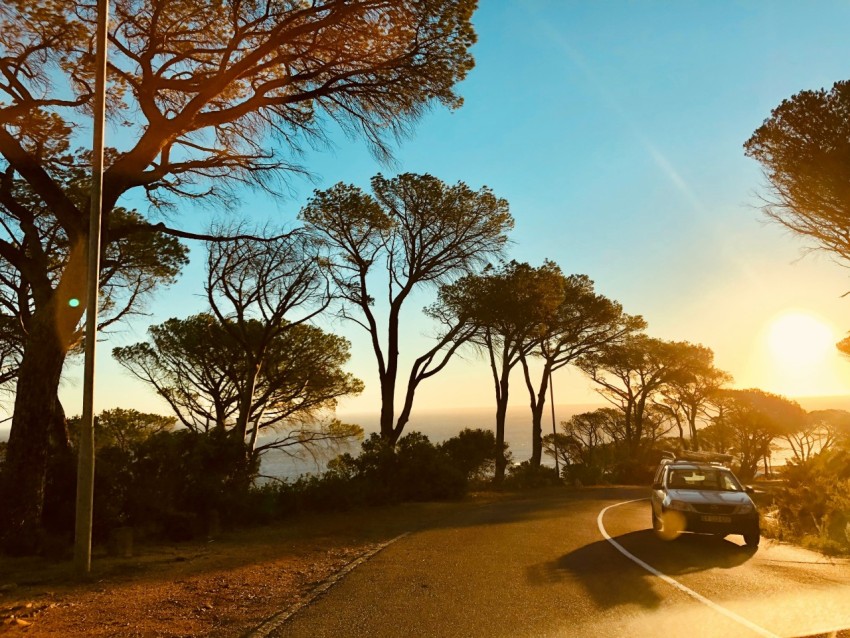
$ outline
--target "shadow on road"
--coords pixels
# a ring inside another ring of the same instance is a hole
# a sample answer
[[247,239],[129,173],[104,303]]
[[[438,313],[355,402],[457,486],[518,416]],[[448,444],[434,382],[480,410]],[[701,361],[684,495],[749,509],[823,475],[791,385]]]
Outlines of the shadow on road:
[[[562,556],[554,561],[529,567],[527,577],[532,584],[544,585],[569,580],[581,584],[600,608],[623,605],[637,605],[649,608],[658,607],[663,597],[655,591],[662,583],[653,575],[623,555],[606,540],[599,540]],[[704,535],[686,534],[673,541],[662,541],[650,530],[642,530],[618,536],[614,539],[628,551],[661,572],[674,578],[679,575],[711,569],[728,569],[742,564],[751,558],[754,551],[718,537]]]

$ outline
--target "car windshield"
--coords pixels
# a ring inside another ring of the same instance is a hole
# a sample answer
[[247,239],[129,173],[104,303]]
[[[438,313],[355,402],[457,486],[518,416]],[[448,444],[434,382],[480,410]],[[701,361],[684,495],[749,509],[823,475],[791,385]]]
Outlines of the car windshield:
[[732,473],[727,470],[717,469],[672,469],[668,479],[668,488],[675,489],[711,490],[718,491],[742,491],[742,488]]

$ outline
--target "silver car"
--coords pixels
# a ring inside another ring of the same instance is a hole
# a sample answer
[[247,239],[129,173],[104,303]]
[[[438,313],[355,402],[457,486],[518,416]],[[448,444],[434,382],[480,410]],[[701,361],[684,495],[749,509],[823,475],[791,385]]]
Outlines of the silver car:
[[747,547],[756,548],[760,540],[759,514],[751,496],[752,490],[742,486],[731,470],[719,463],[677,458],[663,460],[656,473],[652,487],[651,501],[653,529],[663,538],[674,538],[682,532],[707,533],[724,536],[728,534],[742,534]]

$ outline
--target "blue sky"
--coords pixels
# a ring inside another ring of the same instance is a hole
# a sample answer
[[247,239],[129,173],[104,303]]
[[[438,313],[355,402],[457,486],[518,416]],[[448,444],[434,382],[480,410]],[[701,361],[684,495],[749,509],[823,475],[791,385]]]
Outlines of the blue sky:
[[[775,316],[796,309],[828,325],[837,341],[850,326],[847,270],[824,255],[801,257],[805,242],[764,221],[757,208],[763,181],[758,165],[743,155],[742,145],[778,103],[801,89],[820,88],[850,77],[850,2],[601,2],[484,0],[474,19],[480,39],[474,50],[476,67],[459,89],[466,102],[458,112],[436,109],[418,122],[413,135],[398,146],[394,166],[379,166],[362,143],[332,130],[333,148],[308,152],[303,159],[315,180],[293,179],[291,199],[274,201],[246,192],[241,213],[292,223],[311,190],[342,181],[366,186],[374,173],[429,172],[448,182],[464,181],[474,188],[486,185],[509,200],[516,223],[509,257],[539,265],[546,257],[559,263],[565,272],[589,274],[599,290],[648,320],[650,335],[703,343],[716,351],[716,364],[734,374],[736,385],[792,394],[846,394],[850,384],[850,365],[831,350],[806,369],[783,362],[765,341]],[[99,345],[96,410],[119,406],[165,412],[154,396],[111,361],[110,348],[141,340],[148,323],[199,312],[201,247],[194,248],[195,261],[178,284],[151,300],[152,317],[122,328]],[[493,400],[489,371],[471,352],[421,389],[418,409],[491,405]],[[365,340],[349,326],[327,324],[353,339],[352,370],[368,384],[363,396],[342,405],[345,410],[366,411],[378,406],[375,366]],[[595,398],[587,382],[576,373],[566,372],[556,378],[557,403],[585,403]],[[409,307],[406,345],[413,356],[428,328],[417,315],[430,296],[424,295]],[[81,366],[68,366],[61,395],[68,414],[80,411]],[[518,369],[513,386],[513,403],[528,403]],[[215,211],[192,209],[198,227]]]

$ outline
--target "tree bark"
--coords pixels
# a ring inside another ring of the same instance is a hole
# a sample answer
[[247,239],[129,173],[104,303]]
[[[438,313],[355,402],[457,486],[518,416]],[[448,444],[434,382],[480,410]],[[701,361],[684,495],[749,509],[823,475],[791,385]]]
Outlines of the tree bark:
[[496,458],[494,482],[498,485],[502,483],[504,479],[507,463],[504,452],[505,446],[505,429],[506,415],[508,404],[508,399],[509,385],[507,375],[504,373],[499,383],[500,392],[497,398],[496,421]]
[[392,303],[388,319],[388,332],[386,354],[386,367],[381,376],[381,405],[380,424],[381,438],[394,446],[401,435],[401,429],[397,430],[395,426],[395,414],[394,403],[397,378],[399,352],[398,348],[399,342],[399,320],[401,305],[406,295],[399,294]]
[[0,487],[0,508],[3,512],[2,531],[3,544],[8,550],[31,551],[36,548],[22,546],[35,543],[42,521],[45,481],[50,450],[68,446],[67,435],[63,442],[64,421],[57,397],[59,382],[67,350],[57,325],[54,303],[50,304],[34,316],[22,358],[17,384],[12,425]]
[[[30,552],[35,549],[42,525],[46,477],[51,451],[68,449],[68,442],[63,409],[58,400],[58,387],[65,359],[75,336],[75,331],[85,309],[84,305],[86,285],[86,239],[82,236],[71,250],[62,277],[53,291],[45,281],[33,291],[37,309],[29,322],[17,382],[14,409],[6,458],[0,477],[0,510],[4,515],[0,519],[0,541],[8,551]],[[71,298],[81,302],[74,306],[70,304]]]
[[529,394],[532,420],[532,454],[529,462],[533,468],[540,468],[542,460],[542,422],[551,371],[551,365],[549,361],[545,362],[540,384],[536,392],[532,383],[527,361],[523,355],[521,362]]

